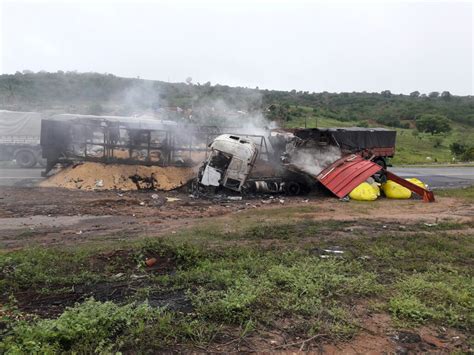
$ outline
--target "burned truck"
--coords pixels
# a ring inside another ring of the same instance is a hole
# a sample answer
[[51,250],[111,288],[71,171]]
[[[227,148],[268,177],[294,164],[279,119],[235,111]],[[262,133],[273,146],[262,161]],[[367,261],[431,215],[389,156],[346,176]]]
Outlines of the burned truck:
[[[262,146],[258,147],[249,136],[228,134],[217,137],[210,145],[210,154],[202,166],[198,175],[198,182],[203,186],[221,187],[240,192],[284,193],[290,195],[294,195],[310,191],[318,184],[317,175],[340,158],[355,153],[370,161],[374,161],[380,169],[386,168],[388,158],[393,157],[395,150],[395,138],[396,132],[384,129],[366,129],[356,128],[303,129],[285,130],[271,130],[267,138],[269,149],[262,150]],[[258,173],[262,166],[267,167],[266,174]]]

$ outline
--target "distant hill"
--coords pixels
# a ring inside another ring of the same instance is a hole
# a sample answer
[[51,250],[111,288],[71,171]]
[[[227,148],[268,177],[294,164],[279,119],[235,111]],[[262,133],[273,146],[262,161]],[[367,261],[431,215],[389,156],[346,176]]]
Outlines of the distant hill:
[[327,93],[314,93],[293,90],[289,91],[262,90],[207,83],[203,84],[171,83],[161,81],[119,77],[109,74],[65,72],[50,73],[46,72],[33,73],[26,72],[0,76],[0,109],[105,114],[138,114],[142,112],[156,110],[161,107],[200,108],[208,106],[249,111],[264,111],[268,118],[285,122],[297,120],[307,114],[307,108],[311,109],[313,115],[340,121],[376,122],[383,125],[395,127],[410,127],[418,116],[429,113],[442,115],[455,122],[467,125],[474,126],[474,96],[453,96],[449,92],[422,94],[416,92],[406,95],[393,94],[387,90],[380,93]]
[[[305,91],[287,91],[263,90],[206,83],[171,83],[160,81],[118,77],[111,74],[64,72],[51,73],[43,72],[36,73],[26,72],[0,76],[0,109],[57,113],[65,112],[87,114],[140,115],[146,113],[157,113],[171,119],[181,119],[188,118],[208,124],[228,123],[239,125],[244,116],[237,111],[263,113],[269,120],[273,120],[286,127],[303,127],[354,126],[371,127],[376,126],[395,127],[398,131],[397,152],[394,160],[395,164],[416,163],[451,162],[455,160],[474,160],[474,96],[453,96],[449,92],[421,94],[415,91],[409,95],[398,95],[386,90],[379,93],[312,93]],[[420,122],[432,119],[450,128],[442,133],[422,132]],[[455,155],[450,147],[454,144],[468,152]]]

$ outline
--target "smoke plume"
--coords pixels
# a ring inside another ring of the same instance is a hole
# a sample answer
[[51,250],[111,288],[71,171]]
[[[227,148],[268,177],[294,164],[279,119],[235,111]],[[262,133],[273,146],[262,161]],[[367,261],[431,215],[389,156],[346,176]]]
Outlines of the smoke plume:
[[341,157],[341,152],[339,148],[334,146],[327,146],[319,148],[302,148],[292,149],[289,153],[289,162],[301,170],[309,174],[313,175],[317,175],[324,169]]

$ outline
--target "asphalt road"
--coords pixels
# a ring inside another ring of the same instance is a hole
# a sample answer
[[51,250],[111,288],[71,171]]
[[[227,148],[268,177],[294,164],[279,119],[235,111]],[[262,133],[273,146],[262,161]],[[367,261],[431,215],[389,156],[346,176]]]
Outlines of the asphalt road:
[[474,185],[474,167],[437,167],[427,168],[414,167],[410,168],[389,168],[389,170],[402,177],[407,178],[415,177],[427,184],[432,188],[439,188],[462,187]]
[[[467,186],[474,185],[474,167],[455,167],[425,168],[413,167],[411,168],[390,168],[390,171],[405,178],[415,177],[426,183],[432,188],[462,187]],[[33,186],[37,183],[42,180],[41,174],[42,168],[27,169],[13,168],[0,168],[0,186]]]
[[30,168],[32,169],[24,168],[26,169],[18,168],[0,168],[0,186],[34,186],[38,182],[42,180],[41,174],[42,168]]

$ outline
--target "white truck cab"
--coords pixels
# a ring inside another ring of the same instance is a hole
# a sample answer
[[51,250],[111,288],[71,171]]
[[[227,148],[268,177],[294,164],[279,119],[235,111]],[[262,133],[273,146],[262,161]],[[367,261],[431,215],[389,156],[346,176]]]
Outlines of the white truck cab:
[[210,153],[208,158],[204,164],[199,177],[199,182],[205,186],[222,186],[237,191],[241,191],[242,186],[246,181],[249,174],[252,169],[258,154],[257,146],[251,140],[241,136],[230,134],[224,134],[215,138],[210,145]]

